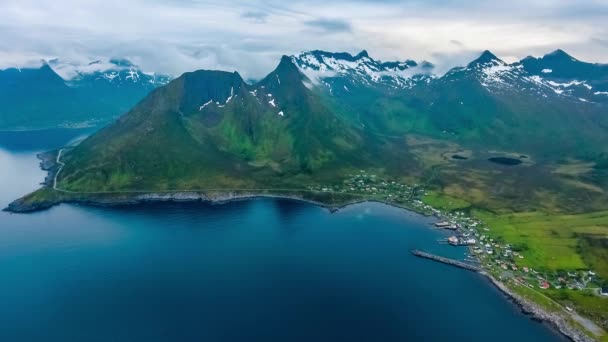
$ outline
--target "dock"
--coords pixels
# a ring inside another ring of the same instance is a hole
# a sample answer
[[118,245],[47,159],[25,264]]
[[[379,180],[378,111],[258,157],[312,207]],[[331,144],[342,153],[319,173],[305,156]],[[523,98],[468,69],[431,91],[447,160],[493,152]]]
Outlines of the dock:
[[469,270],[476,272],[480,272],[482,268],[467,263],[455,260],[428,253],[417,250],[412,250],[412,254],[418,257],[424,258],[450,265]]

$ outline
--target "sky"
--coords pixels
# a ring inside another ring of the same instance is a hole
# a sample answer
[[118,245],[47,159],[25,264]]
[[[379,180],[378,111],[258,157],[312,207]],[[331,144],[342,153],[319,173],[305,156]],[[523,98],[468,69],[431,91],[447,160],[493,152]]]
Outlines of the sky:
[[429,60],[444,70],[469,62],[485,49],[489,49],[505,61],[513,62],[529,55],[541,56],[560,47],[580,60],[608,63],[608,0],[515,0],[503,1],[473,0],[250,0],[246,1],[162,0],[0,0],[0,68],[36,66],[43,59],[57,59],[76,64],[116,57],[130,59],[144,70],[176,75],[198,69],[238,70],[244,78],[260,78],[275,68],[281,56],[316,49],[355,53],[365,49],[372,58],[384,60]]

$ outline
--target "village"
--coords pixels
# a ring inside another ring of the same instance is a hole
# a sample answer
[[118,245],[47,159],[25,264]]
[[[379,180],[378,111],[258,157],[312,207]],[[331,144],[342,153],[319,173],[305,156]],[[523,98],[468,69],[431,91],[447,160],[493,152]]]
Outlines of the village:
[[436,228],[452,230],[454,234],[447,239],[448,243],[455,246],[464,245],[469,246],[469,250],[472,254],[469,259],[480,264],[485,270],[498,276],[502,279],[512,279],[518,284],[543,290],[551,288],[558,289],[566,288],[572,290],[590,290],[599,295],[608,295],[608,289],[600,287],[601,281],[593,270],[575,270],[556,272],[544,272],[525,266],[524,257],[518,247],[498,241],[489,237],[490,228],[478,220],[466,216],[464,212],[444,213],[434,209],[435,216],[440,217],[442,221],[435,223]]
[[481,267],[488,272],[502,279],[510,279],[519,285],[541,290],[554,289],[589,290],[599,296],[608,296],[608,287],[601,287],[602,281],[593,270],[573,270],[557,272],[546,272],[526,266],[525,259],[520,247],[507,244],[490,237],[491,228],[479,220],[471,217],[462,211],[444,212],[425,203],[421,200],[427,193],[422,185],[409,185],[390,180],[382,179],[376,175],[362,170],[357,174],[351,175],[340,185],[311,186],[308,190],[324,192],[335,192],[362,195],[369,199],[377,200],[407,208],[428,215],[433,215],[439,219],[434,225],[438,229],[450,231],[450,236],[446,239],[439,242],[457,246],[468,246],[469,254],[465,261]]

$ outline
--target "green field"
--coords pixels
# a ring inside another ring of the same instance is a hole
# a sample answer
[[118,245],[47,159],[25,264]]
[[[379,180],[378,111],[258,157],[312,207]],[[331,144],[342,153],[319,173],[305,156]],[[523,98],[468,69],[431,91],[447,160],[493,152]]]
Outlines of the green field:
[[488,234],[503,241],[520,247],[525,258],[518,261],[519,265],[547,271],[574,270],[592,270],[608,280],[608,259],[602,257],[606,255],[605,242],[608,238],[608,211],[571,215],[560,215],[538,212],[517,213],[497,215],[481,210],[474,210],[473,214],[489,225],[491,229]]

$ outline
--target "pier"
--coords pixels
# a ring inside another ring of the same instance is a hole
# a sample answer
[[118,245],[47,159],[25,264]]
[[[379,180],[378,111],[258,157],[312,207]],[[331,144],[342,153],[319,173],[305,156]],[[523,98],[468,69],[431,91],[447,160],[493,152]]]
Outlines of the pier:
[[412,252],[415,256],[432,260],[446,264],[469,270],[476,272],[480,272],[481,268],[470,264],[455,260],[428,253],[417,250],[413,250]]

